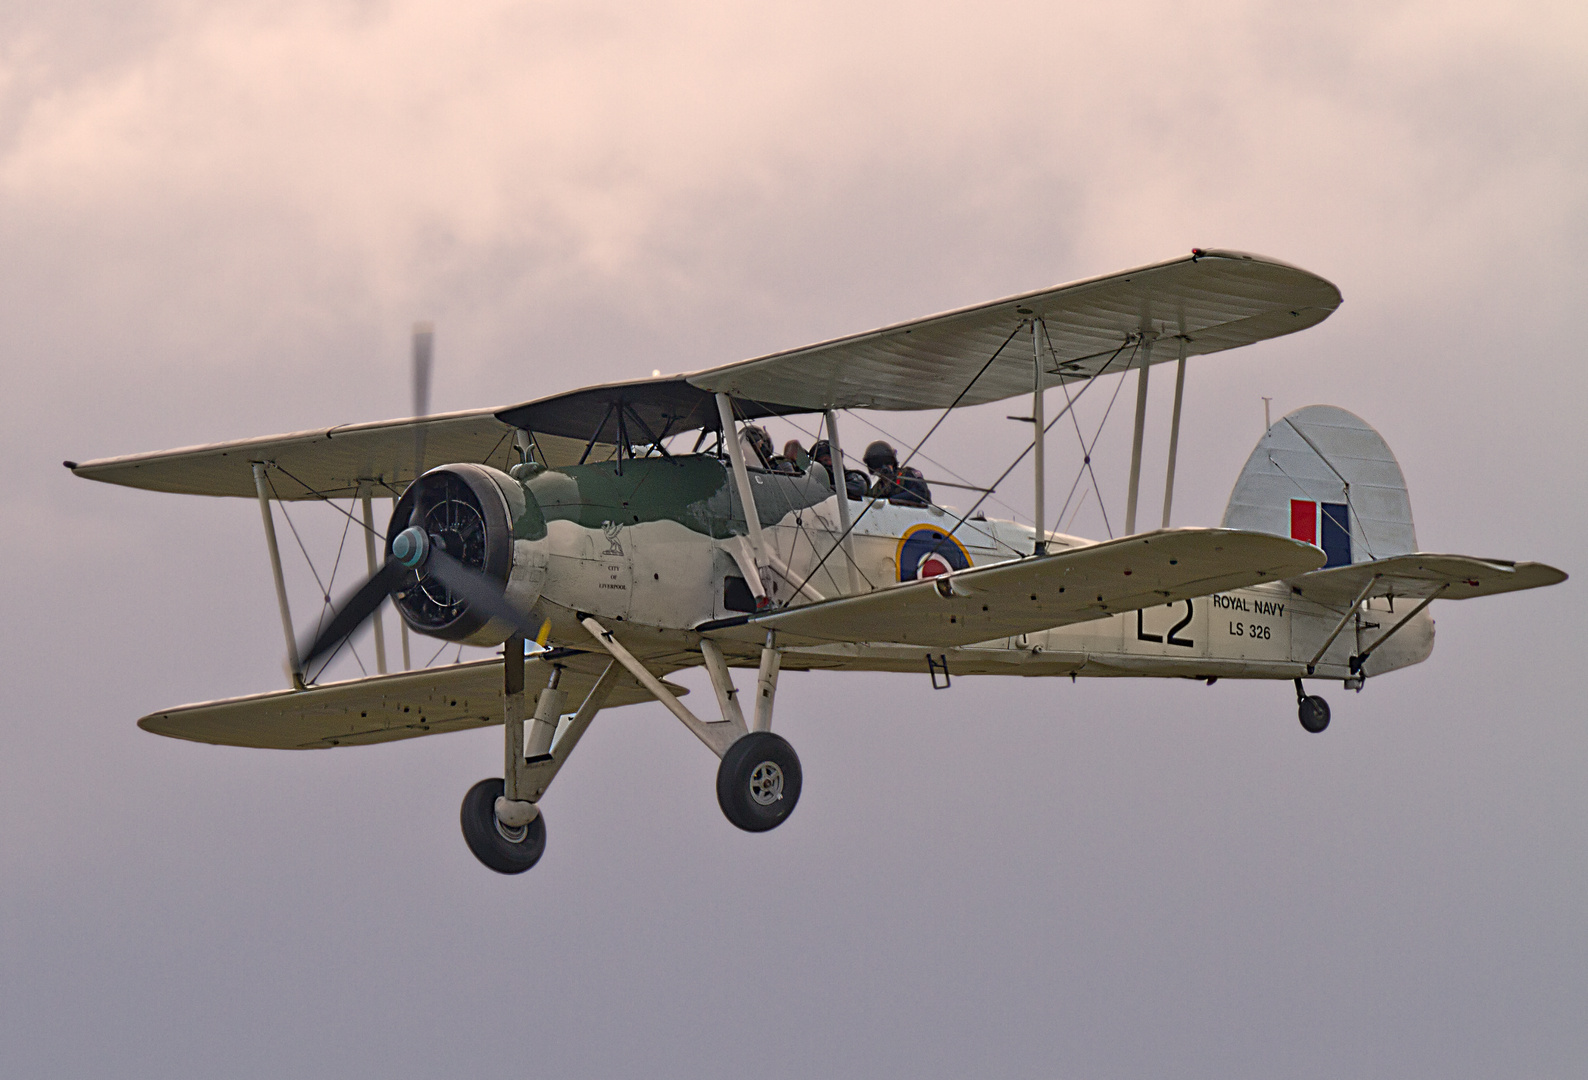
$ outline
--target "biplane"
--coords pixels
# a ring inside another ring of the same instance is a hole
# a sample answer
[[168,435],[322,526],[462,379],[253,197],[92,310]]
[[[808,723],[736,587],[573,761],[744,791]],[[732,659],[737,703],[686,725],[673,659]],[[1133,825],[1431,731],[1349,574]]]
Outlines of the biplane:
[[[216,744],[307,749],[362,745],[491,725],[504,726],[504,775],[477,783],[462,801],[461,826],[470,850],[491,870],[519,874],[541,858],[547,833],[539,802],[600,710],[657,700],[718,757],[718,804],[733,825],[753,833],[778,827],[798,804],[803,773],[793,747],[771,728],[780,674],[790,671],[918,672],[934,680],[991,675],[1271,679],[1294,683],[1301,726],[1322,733],[1331,711],[1303,680],[1334,680],[1349,688],[1429,657],[1435,636],[1430,604],[1558,583],[1566,574],[1542,564],[1420,552],[1402,472],[1384,440],[1357,416],[1330,406],[1303,407],[1267,427],[1238,479],[1219,528],[1169,526],[1186,361],[1303,330],[1325,320],[1342,301],[1334,284],[1289,264],[1237,252],[1196,250],[1187,256],[705,370],[589,387],[504,407],[427,416],[429,334],[417,334],[415,416],[67,465],[81,477],[159,491],[257,499],[280,609],[290,688],[161,710],[138,721],[151,733]],[[843,448],[838,414],[847,410],[951,410],[1013,398],[1030,400],[1030,431],[1035,526],[940,505],[896,456],[871,478]],[[1098,542],[1047,528],[1045,436],[1101,376],[1135,371],[1137,398],[1123,535]],[[275,525],[277,502],[344,500],[364,539],[369,578],[300,638],[289,607]],[[1149,371],[1176,364],[1161,527],[1138,531],[1137,508]],[[400,617],[404,671],[388,671],[382,618],[373,619],[376,675],[321,683],[324,666],[390,600]],[[495,649],[500,657],[415,669],[408,660],[409,634]],[[755,424],[800,415],[820,428],[824,445],[776,459]],[[703,666],[715,694],[715,710],[691,708],[669,674]],[[383,532],[372,509],[375,498],[394,500]],[[732,671],[756,672],[747,701]]]

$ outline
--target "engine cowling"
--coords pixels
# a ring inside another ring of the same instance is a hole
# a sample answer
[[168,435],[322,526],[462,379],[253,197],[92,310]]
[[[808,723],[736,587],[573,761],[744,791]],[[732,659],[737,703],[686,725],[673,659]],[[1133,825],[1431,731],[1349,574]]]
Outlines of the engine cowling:
[[[494,468],[474,463],[456,463],[432,469],[412,484],[397,503],[388,531],[386,557],[393,558],[392,543],[403,529],[416,523],[453,558],[501,585],[504,596],[516,609],[531,611],[544,586],[548,557],[544,517],[536,500],[516,479]],[[421,573],[413,584],[392,594],[400,615],[415,632],[463,644],[486,647],[502,643],[514,630],[502,620],[475,612],[432,577]],[[413,519],[415,505],[423,505],[422,520]]]

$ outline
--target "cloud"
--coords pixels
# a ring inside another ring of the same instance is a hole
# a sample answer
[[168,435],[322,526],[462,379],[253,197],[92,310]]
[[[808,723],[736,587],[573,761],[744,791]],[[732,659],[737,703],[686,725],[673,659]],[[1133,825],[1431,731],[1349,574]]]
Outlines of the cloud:
[[[1570,179],[1583,147],[1581,18],[1564,8],[1523,20],[1477,5],[1364,6],[1329,18],[1256,3],[1190,11],[1165,3],[1067,11],[1046,5],[694,5],[476,4],[192,5],[155,45],[52,85],[38,73],[64,64],[65,39],[12,50],[5,67],[10,136],[0,150],[0,194],[34,220],[75,221],[125,245],[129,258],[206,245],[188,272],[202,282],[219,262],[230,273],[287,276],[315,293],[366,292],[378,302],[404,302],[488,257],[500,268],[503,294],[654,269],[657,288],[676,287],[666,254],[731,221],[730,247],[825,203],[854,207],[856,193],[885,184],[896,197],[868,207],[888,232],[1051,233],[1056,218],[1077,218],[1080,253],[1094,270],[1200,243],[1251,242],[1337,254],[1344,242],[1438,245],[1436,264],[1454,260],[1455,247],[1537,235],[1552,212],[1582,210]],[[937,221],[921,204],[953,207],[962,221]]]

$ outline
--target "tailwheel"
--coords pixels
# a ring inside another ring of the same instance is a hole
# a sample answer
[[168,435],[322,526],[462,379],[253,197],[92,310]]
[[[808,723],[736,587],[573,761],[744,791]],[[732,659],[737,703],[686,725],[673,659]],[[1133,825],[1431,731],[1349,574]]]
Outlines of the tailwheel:
[[1323,732],[1330,724],[1330,709],[1324,698],[1314,695],[1302,696],[1298,704],[1298,714],[1301,725],[1307,732],[1315,734]]
[[728,820],[738,828],[751,832],[767,831],[781,824],[793,810],[800,796],[802,773],[798,758],[788,741],[770,732],[760,731],[744,735],[731,745],[719,764],[717,787],[719,804]]
[[496,813],[496,800],[504,794],[504,781],[498,777],[480,781],[471,788],[464,798],[461,809],[461,822],[464,838],[472,853],[487,867],[502,874],[519,874],[533,867],[545,851],[546,833],[543,815],[539,813],[527,824],[514,828],[502,824]]

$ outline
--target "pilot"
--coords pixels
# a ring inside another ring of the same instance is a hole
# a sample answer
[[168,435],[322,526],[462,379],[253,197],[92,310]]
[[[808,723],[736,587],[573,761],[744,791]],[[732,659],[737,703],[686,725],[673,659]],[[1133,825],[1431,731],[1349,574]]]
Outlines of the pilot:
[[773,444],[765,429],[757,425],[747,425],[741,429],[740,437],[742,446],[750,451],[746,456],[746,465],[769,470],[773,468]]
[[[845,486],[849,500],[859,500],[865,498],[867,487],[865,474],[857,470],[845,470]],[[824,439],[816,442],[811,449],[811,460],[825,469],[831,485],[834,472],[830,443]]]
[[885,441],[877,440],[868,445],[862,458],[867,469],[877,477],[867,494],[873,498],[889,499],[899,492],[898,475],[898,459],[896,453],[890,444]]
[[920,471],[908,466],[900,469],[895,451],[887,442],[879,440],[868,445],[864,457],[865,464],[878,477],[868,494],[874,498],[884,498],[896,505],[925,506],[930,504],[930,491]]

